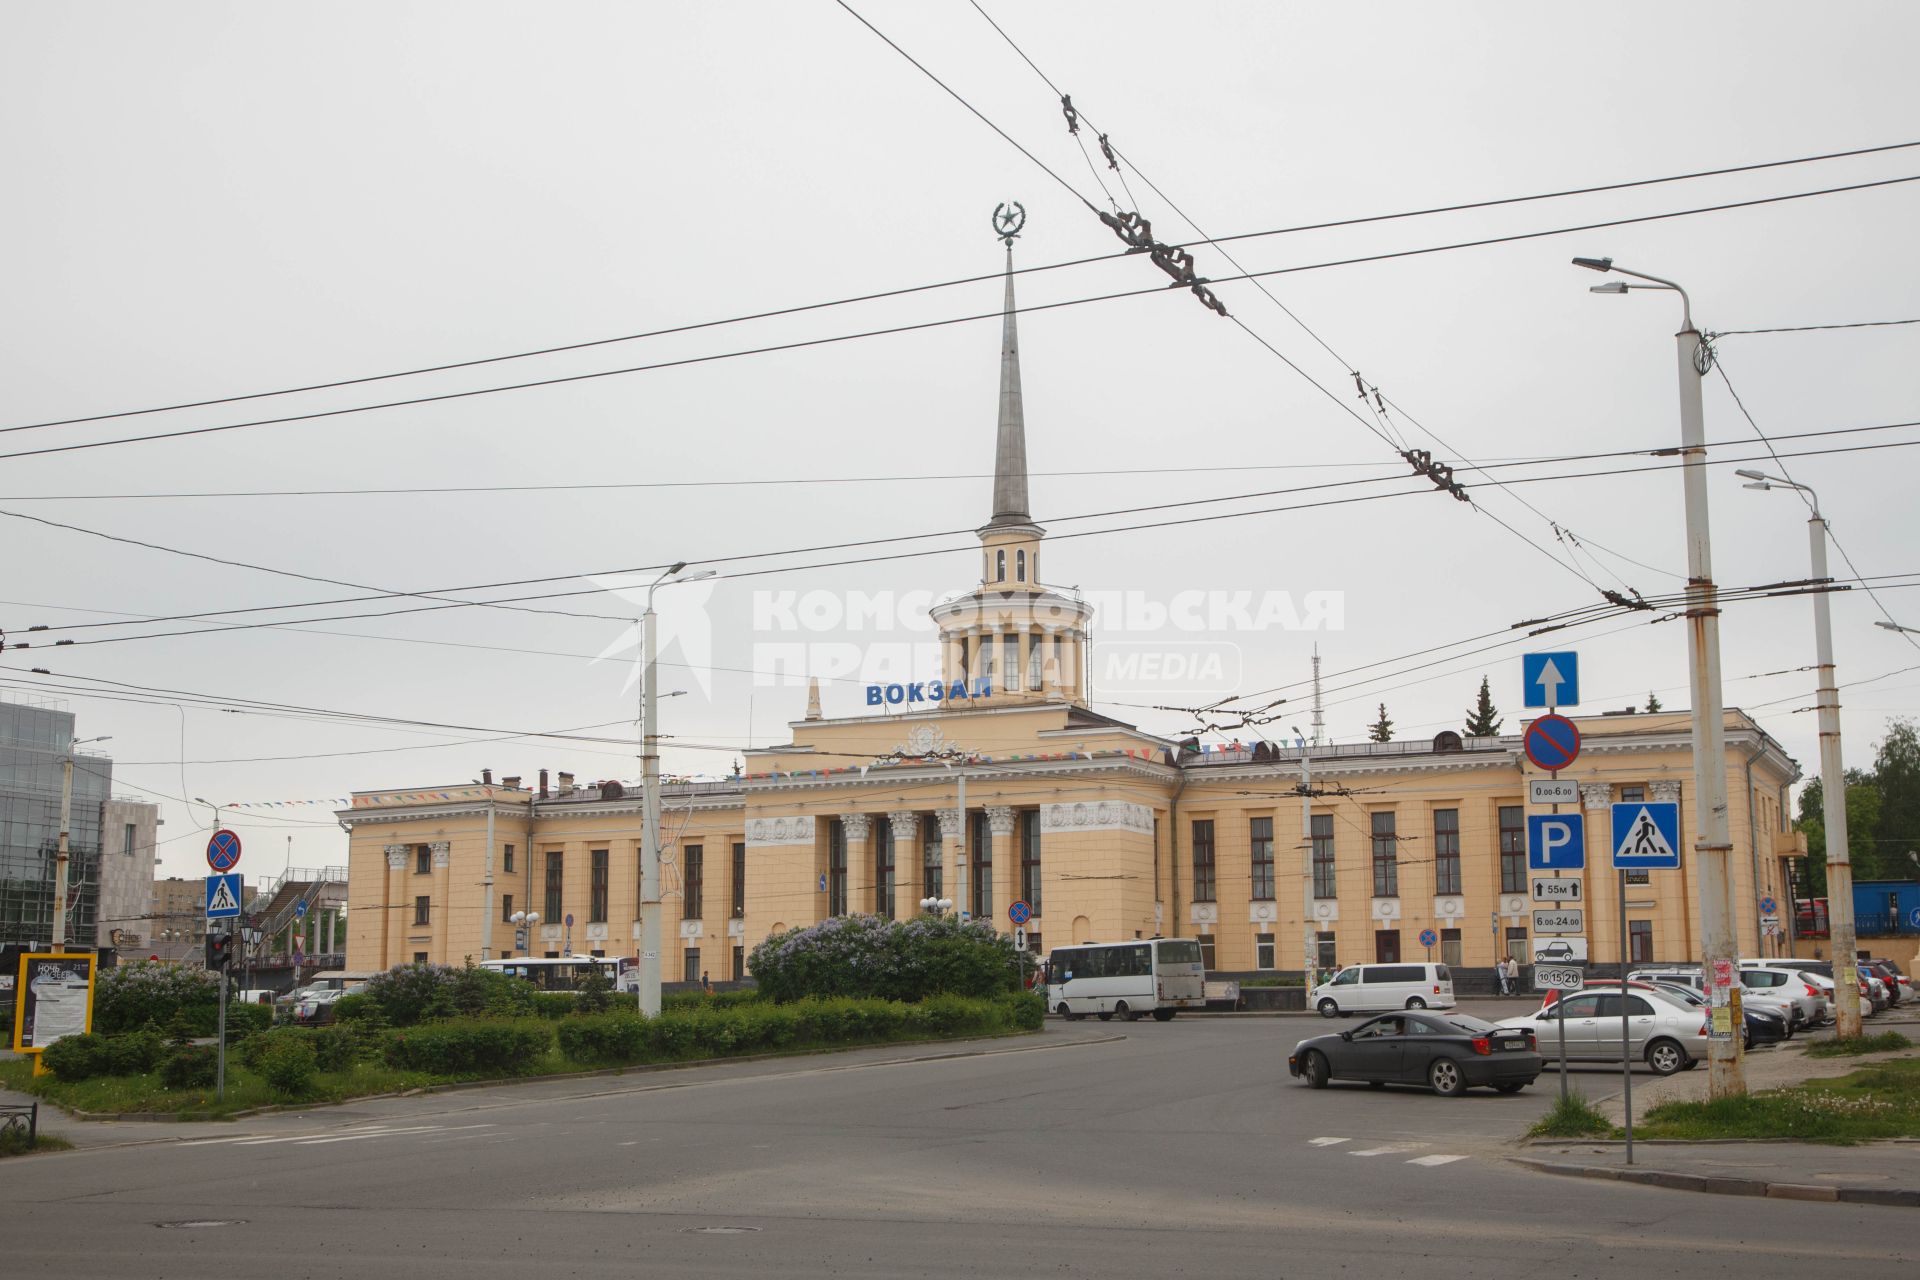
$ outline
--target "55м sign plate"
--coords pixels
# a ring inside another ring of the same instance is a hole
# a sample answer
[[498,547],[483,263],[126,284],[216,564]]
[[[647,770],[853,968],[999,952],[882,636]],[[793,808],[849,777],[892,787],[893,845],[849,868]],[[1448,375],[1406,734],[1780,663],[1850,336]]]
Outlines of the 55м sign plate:
[[1538,901],[1555,902],[1579,902],[1582,898],[1582,881],[1577,879],[1536,877],[1531,880],[1533,898]]

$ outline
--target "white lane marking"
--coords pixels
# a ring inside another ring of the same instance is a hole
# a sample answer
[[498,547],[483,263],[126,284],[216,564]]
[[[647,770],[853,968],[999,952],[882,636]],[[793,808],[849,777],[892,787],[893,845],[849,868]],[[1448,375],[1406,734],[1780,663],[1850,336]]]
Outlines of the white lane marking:
[[1384,1146],[1365,1150],[1351,1151],[1346,1154],[1357,1157],[1368,1157],[1391,1154],[1399,1154],[1415,1148],[1403,1146]]
[[1345,1137],[1317,1137],[1309,1140],[1310,1145],[1324,1147],[1342,1144],[1352,1140]]
[[424,1126],[413,1129],[404,1129],[310,1138],[300,1141],[298,1145],[319,1145],[340,1142],[405,1135],[415,1133],[429,1133],[452,1132],[459,1130],[482,1129],[494,1127],[490,1125],[470,1125],[466,1126]]
[[1468,1158],[1462,1155],[1429,1155],[1410,1160],[1406,1162],[1410,1164],[1431,1167],[1439,1166]]

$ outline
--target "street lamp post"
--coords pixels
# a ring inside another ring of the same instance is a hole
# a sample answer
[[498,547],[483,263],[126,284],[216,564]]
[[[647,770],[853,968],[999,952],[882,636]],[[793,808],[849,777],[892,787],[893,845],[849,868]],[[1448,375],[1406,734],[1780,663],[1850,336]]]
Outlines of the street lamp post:
[[526,910],[515,910],[509,917],[509,921],[515,925],[515,949],[530,951],[528,935],[532,927],[541,920],[540,913]]
[[[1817,710],[1826,849],[1831,950],[1835,961],[1834,986],[1836,1036],[1843,1038],[1857,1037],[1862,1033],[1858,986],[1854,970],[1856,935],[1845,801],[1845,783],[1835,665],[1833,659],[1829,592],[1817,590],[1813,596],[1818,670]],[[1808,524],[1811,554],[1811,575],[1817,584],[1828,578],[1827,556],[1828,528],[1813,487],[1743,468],[1735,474],[1751,482],[1744,487],[1761,490],[1780,488],[1796,490],[1806,495],[1813,509]]]
[[[1688,295],[1676,282],[1614,266],[1612,258],[1575,258],[1573,264],[1601,272],[1615,272],[1647,283],[1636,286],[1620,281],[1592,287],[1594,292],[1622,294],[1639,288],[1678,292],[1683,306],[1683,328],[1676,334],[1688,564],[1687,609],[1691,682],[1696,864],[1701,912],[1703,970],[1717,1019],[1730,1019],[1731,982],[1737,980],[1738,948],[1731,902],[1731,845],[1725,751],[1717,590],[1712,574],[1701,382],[1712,358],[1692,320]],[[1746,1094],[1739,1026],[1714,1026],[1708,1044],[1709,1092],[1712,1099]]]
[[659,765],[657,733],[657,672],[656,619],[652,595],[662,584],[688,582],[716,576],[712,569],[685,574],[686,562],[678,562],[649,585],[643,617],[642,743],[643,799],[643,846],[640,894],[641,937],[637,1005],[640,1014],[653,1017],[661,1012],[662,938]]
[[67,936],[67,901],[69,878],[69,845],[74,749],[83,744],[109,740],[109,735],[84,740],[70,739],[69,747],[62,759],[61,805],[56,852],[51,951],[58,953],[65,951]]

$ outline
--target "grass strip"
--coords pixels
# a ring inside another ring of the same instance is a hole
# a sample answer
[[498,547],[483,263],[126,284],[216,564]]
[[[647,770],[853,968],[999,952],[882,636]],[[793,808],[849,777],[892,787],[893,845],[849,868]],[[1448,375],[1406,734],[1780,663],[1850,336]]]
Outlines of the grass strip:
[[1809,1044],[1805,1052],[1810,1058],[1829,1058],[1906,1050],[1914,1047],[1914,1042],[1898,1032],[1889,1031],[1875,1035],[1864,1035]]
[[1844,1145],[1873,1140],[1920,1137],[1920,1058],[1874,1063],[1848,1075],[1760,1093],[1702,1102],[1674,1102],[1652,1108],[1636,1127],[1636,1137],[1687,1140],[1761,1138]]
[[1570,1094],[1563,1098],[1556,1098],[1555,1103],[1528,1131],[1529,1137],[1554,1138],[1605,1137],[1613,1133],[1613,1127],[1606,1117],[1583,1097],[1577,1094]]

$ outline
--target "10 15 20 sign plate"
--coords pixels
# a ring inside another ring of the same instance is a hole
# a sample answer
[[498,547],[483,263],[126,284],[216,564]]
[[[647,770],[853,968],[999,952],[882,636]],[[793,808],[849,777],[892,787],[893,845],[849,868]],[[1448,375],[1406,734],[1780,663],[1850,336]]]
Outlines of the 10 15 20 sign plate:
[[1584,910],[1576,907],[1555,907],[1551,908],[1535,908],[1533,912],[1533,932],[1537,934],[1554,935],[1577,935],[1584,932]]

